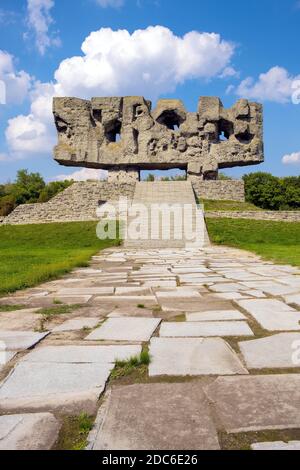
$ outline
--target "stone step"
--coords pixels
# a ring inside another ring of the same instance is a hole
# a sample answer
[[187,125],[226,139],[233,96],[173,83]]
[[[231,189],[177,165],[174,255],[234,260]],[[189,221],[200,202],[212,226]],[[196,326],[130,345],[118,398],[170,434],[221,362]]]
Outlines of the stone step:
[[[133,197],[132,208],[136,205],[137,211],[137,215],[128,217],[128,227],[138,216],[139,232],[148,235],[146,240],[136,240],[128,238],[125,241],[125,248],[171,248],[202,247],[209,243],[203,212],[197,209],[195,198],[191,183],[188,181],[181,181],[179,182],[140,182],[136,184],[135,192]],[[191,208],[190,212],[184,215],[184,220],[182,223],[188,224],[189,228],[193,230],[195,236],[192,241],[188,239],[184,230],[179,240],[174,238],[177,233],[177,227],[173,222],[178,223],[176,217],[180,217],[188,204]],[[169,232],[165,232],[166,228],[166,220],[163,219],[168,216],[164,211],[168,205],[177,205],[181,210],[178,215],[171,212],[170,217],[170,221]],[[156,204],[160,210],[158,217],[151,217],[155,211]],[[142,210],[139,213],[139,205],[144,206],[146,213],[144,214]]]

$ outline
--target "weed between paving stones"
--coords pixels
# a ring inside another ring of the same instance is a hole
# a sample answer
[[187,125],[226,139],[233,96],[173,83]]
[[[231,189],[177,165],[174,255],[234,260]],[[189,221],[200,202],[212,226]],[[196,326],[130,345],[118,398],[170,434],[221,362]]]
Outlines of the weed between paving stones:
[[125,361],[116,360],[115,367],[112,372],[110,378],[111,380],[115,380],[120,378],[129,376],[134,373],[141,377],[145,375],[147,376],[148,369],[151,359],[148,351],[145,347],[139,356],[132,356],[129,360]]
[[67,305],[63,304],[58,306],[41,308],[34,313],[41,315],[42,315],[39,326],[37,329],[38,332],[44,332],[46,329],[46,323],[51,319],[56,317],[57,316],[71,313],[81,308],[85,307],[86,306],[81,304]]
[[61,417],[62,425],[59,435],[58,440],[55,445],[54,450],[84,450],[87,445],[87,441],[89,433],[93,426],[95,420],[95,416],[91,416],[86,413],[82,412],[79,416],[65,416]]
[[268,430],[255,432],[239,433],[233,434],[229,434],[225,432],[219,432],[218,435],[220,446],[222,450],[251,450],[251,446],[253,443],[264,442],[271,442],[284,441],[282,442],[299,441],[300,439],[300,429],[289,429],[287,430]]
[[1,305],[0,303],[0,312],[6,312],[15,311],[19,310],[26,309],[26,305],[17,304],[15,305],[3,304]]

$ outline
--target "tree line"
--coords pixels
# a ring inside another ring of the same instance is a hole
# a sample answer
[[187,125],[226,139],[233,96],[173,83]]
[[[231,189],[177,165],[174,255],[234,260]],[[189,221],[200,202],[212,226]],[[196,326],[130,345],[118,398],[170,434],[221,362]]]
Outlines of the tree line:
[[[290,177],[276,177],[269,173],[261,172],[257,172],[244,175],[246,201],[266,210],[300,210],[300,176]],[[69,186],[74,182],[69,180],[46,183],[43,178],[39,173],[29,173],[27,169],[23,169],[18,171],[15,181],[4,184],[0,184],[0,216],[6,216],[16,208],[19,204],[38,203],[46,202]],[[186,176],[179,175],[170,177],[162,177],[161,181],[176,181],[185,180]],[[155,176],[150,173],[145,181],[155,181]],[[219,179],[231,179],[220,172]]]
[[4,184],[0,184],[0,216],[6,216],[15,209],[18,205],[30,203],[46,202],[60,192],[70,186],[73,182],[68,180],[62,181],[57,181],[46,183],[43,178],[39,173],[29,173],[27,169],[23,169],[18,171],[15,181]]

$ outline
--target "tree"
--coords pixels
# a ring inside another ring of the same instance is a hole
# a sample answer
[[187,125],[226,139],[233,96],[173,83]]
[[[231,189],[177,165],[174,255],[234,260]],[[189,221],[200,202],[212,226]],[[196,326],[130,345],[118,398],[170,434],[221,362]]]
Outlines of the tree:
[[151,182],[155,181],[155,177],[154,175],[150,173],[150,175],[149,173],[145,181],[150,182]]
[[8,215],[14,210],[16,206],[16,202],[14,196],[12,195],[7,195],[0,198],[0,216],[6,217]]
[[13,187],[12,193],[15,198],[17,205],[27,203],[33,203],[37,201],[39,197],[40,193],[45,187],[45,183],[42,177],[39,173],[28,173],[28,170],[24,169],[18,171],[17,176],[15,183]]
[[55,196],[55,195],[64,190],[68,187],[73,184],[73,181],[67,180],[63,181],[57,181],[48,183],[42,190],[40,193],[39,197],[38,202],[46,202],[48,201]]
[[268,173],[260,172],[256,173],[248,174],[243,177],[245,184],[245,193],[247,202],[250,202],[261,208],[269,210],[300,209],[300,177],[290,177],[282,178],[276,177]]

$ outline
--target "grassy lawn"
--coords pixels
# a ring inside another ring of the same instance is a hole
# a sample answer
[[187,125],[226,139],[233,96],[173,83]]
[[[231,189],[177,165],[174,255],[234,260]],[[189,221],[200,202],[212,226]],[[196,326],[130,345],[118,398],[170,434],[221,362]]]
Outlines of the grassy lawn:
[[92,255],[105,248],[118,244],[117,240],[102,241],[97,238],[96,233],[97,222],[77,222],[73,223],[60,223],[19,226],[0,226],[0,295],[20,289],[33,286],[41,282],[56,278],[70,271],[75,267],[82,267],[87,265]]
[[242,219],[220,219],[206,218],[210,239],[217,244],[226,245],[251,251],[269,260],[281,263],[285,263],[297,266],[300,266],[300,223],[275,222],[271,221],[258,221]]
[[204,209],[207,211],[260,211],[263,210],[254,205],[250,203],[246,202],[241,202],[221,200],[203,200],[199,202],[205,203],[204,204]]

